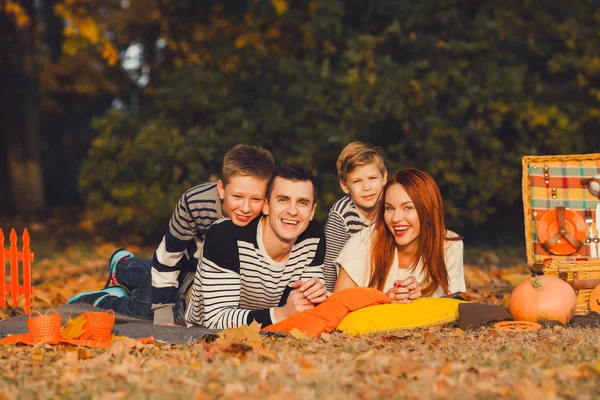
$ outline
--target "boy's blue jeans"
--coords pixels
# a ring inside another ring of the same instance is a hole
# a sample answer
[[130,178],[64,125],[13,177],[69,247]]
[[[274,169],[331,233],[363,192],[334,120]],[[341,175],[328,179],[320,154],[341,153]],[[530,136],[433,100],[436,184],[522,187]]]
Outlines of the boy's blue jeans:
[[116,312],[138,318],[153,320],[153,312],[151,309],[151,302],[152,280],[151,276],[152,260],[148,260],[135,258],[130,258],[119,263],[115,269],[116,279],[119,284],[125,287],[131,292],[130,296],[119,297],[113,296],[108,296],[96,305],[101,308],[112,309]]
[[[120,262],[115,268],[116,279],[119,284],[125,287],[131,292],[130,296],[119,297],[113,296],[108,296],[99,302],[96,306],[107,309],[112,309],[116,312],[138,318],[144,319],[153,320],[153,312],[151,309],[152,275],[151,277],[152,264],[152,260],[140,259],[133,257]],[[174,301],[175,305],[174,310],[174,318],[176,322],[183,320],[186,304],[186,295],[192,282],[195,269],[194,263],[183,257],[179,263],[182,279],[179,283],[180,287],[177,297]]]

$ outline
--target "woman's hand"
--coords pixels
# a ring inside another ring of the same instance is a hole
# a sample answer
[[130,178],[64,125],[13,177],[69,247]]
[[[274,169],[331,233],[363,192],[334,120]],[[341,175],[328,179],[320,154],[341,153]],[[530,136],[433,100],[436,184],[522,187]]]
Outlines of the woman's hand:
[[389,289],[385,294],[391,299],[393,303],[406,304],[410,303],[410,301],[421,297],[421,289],[419,285],[414,276],[410,276],[403,280],[396,280],[394,283],[394,287]]

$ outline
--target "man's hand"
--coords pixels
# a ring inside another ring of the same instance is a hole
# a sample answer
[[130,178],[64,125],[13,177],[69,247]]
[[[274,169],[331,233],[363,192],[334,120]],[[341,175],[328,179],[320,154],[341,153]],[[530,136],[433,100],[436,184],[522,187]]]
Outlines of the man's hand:
[[314,305],[319,304],[323,302],[328,298],[327,291],[323,283],[317,278],[313,277],[307,281],[297,281],[292,284],[292,287],[299,290],[304,296],[308,300]]
[[291,291],[289,295],[285,306],[281,307],[275,308],[274,313],[276,318],[278,322],[290,317],[295,314],[306,310],[314,308],[314,306],[304,295],[304,294],[297,289]]
[[394,283],[394,287],[389,289],[385,294],[391,299],[393,303],[406,304],[410,303],[410,301],[421,297],[421,289],[419,285],[414,276],[410,276],[403,280],[396,280]]

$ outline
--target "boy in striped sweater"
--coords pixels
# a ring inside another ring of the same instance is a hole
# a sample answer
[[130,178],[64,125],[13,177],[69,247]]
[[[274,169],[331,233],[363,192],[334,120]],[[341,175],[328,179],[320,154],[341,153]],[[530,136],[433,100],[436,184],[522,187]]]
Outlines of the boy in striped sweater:
[[323,266],[325,250],[325,241],[322,226],[313,220],[316,204],[316,180],[310,169],[298,163],[285,163],[277,166],[269,183],[263,211],[264,216],[244,226],[235,225],[232,220],[224,219],[212,225],[206,235],[203,256],[196,273],[190,301],[185,318],[189,324],[200,324],[213,329],[224,329],[257,322],[265,326],[278,322],[325,301],[327,296],[323,281]]
[[229,217],[233,225],[246,226],[262,212],[267,185],[274,168],[274,159],[269,151],[260,147],[238,144],[228,151],[224,158],[221,179],[214,183],[205,183],[190,189],[182,195],[172,215],[167,231],[154,255],[153,260],[135,259],[132,254],[123,249],[117,250],[109,261],[110,274],[105,288],[99,291],[81,293],[71,298],[67,303],[86,303],[136,317],[154,320],[154,324],[173,324],[175,320],[181,321],[198,261],[201,257],[205,235],[210,225],[224,217]]
[[352,142],[343,149],[338,158],[336,164],[340,185],[346,195],[339,200],[331,207],[325,227],[325,233],[327,245],[325,259],[324,274],[327,290],[333,291],[337,276],[337,271],[334,261],[340,253],[350,236],[369,226],[375,216],[375,211],[380,201],[379,197],[387,180],[387,173],[382,156],[376,147],[360,142]]

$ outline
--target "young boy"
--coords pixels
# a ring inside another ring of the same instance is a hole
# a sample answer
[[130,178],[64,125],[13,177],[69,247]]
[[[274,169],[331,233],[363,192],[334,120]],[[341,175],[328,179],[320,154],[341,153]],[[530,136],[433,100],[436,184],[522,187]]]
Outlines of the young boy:
[[109,262],[109,279],[104,289],[94,292],[79,293],[66,303],[87,303],[136,317],[154,320],[154,324],[173,324],[176,315],[182,320],[188,290],[191,286],[198,261],[201,257],[205,235],[210,225],[223,217],[229,217],[232,223],[239,226],[246,226],[261,213],[264,203],[267,185],[274,168],[274,161],[270,152],[262,148],[240,144],[228,151],[224,158],[221,180],[214,183],[206,183],[190,189],[182,195],[172,215],[167,231],[154,255],[153,260],[142,260],[134,258],[132,254],[122,249],[115,252]]
[[324,274],[327,290],[333,291],[337,276],[337,271],[334,261],[339,254],[351,235],[370,225],[375,215],[375,211],[380,201],[379,197],[387,178],[387,173],[382,156],[374,146],[360,142],[352,142],[343,149],[338,158],[336,165],[341,188],[347,194],[331,206],[325,228],[326,248]]
[[315,210],[316,180],[310,169],[300,163],[285,163],[277,166],[269,183],[262,217],[245,226],[239,226],[226,218],[212,225],[207,232],[202,260],[197,269],[189,305],[186,312],[185,321],[191,324],[201,324],[213,329],[231,328],[256,321],[264,326],[283,320],[299,312],[312,308],[326,300],[327,294],[323,282],[323,267],[325,248],[323,227],[313,219]]

